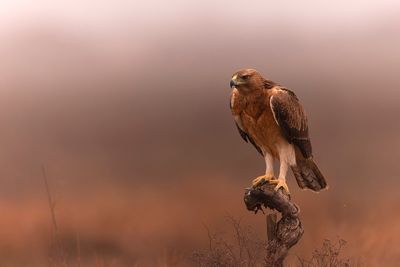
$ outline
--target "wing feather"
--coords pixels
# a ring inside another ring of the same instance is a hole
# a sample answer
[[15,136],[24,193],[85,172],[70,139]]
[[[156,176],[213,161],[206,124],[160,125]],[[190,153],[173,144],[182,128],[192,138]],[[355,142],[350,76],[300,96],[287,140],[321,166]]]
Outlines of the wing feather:
[[242,138],[245,142],[250,142],[261,155],[264,156],[264,155],[261,149],[255,142],[248,133],[247,133],[242,129],[240,127],[238,124],[238,123],[235,122],[235,123],[240,134]]
[[273,115],[276,122],[281,128],[285,137],[286,137],[289,142],[294,144],[298,147],[305,158],[309,158],[312,157],[312,149],[311,142],[309,137],[307,117],[306,114],[297,97],[293,92],[285,88],[281,88],[279,91],[270,98],[270,104]]

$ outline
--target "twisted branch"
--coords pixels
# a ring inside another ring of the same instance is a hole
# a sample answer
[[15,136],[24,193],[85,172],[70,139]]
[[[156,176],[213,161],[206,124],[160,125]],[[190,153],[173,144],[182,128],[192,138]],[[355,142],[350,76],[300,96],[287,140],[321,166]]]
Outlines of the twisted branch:
[[279,211],[283,215],[275,226],[276,217],[268,216],[267,220],[268,236],[268,244],[266,248],[265,267],[279,267],[283,266],[283,262],[288,253],[288,250],[298,242],[304,231],[300,220],[298,216],[300,211],[298,206],[291,201],[290,195],[285,194],[282,189],[275,191],[274,188],[276,186],[270,184],[266,184],[261,187],[255,189],[251,188],[245,191],[244,199],[247,209],[256,213],[264,207]]

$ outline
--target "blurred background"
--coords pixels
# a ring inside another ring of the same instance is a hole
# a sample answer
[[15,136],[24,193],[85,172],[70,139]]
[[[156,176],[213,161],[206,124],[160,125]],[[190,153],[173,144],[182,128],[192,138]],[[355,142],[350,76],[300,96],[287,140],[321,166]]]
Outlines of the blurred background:
[[2,215],[0,222],[0,266],[49,266],[53,256],[52,222],[41,167],[45,167],[51,193],[55,203],[55,213],[65,258],[69,266],[76,266],[76,257],[85,266],[167,266],[164,259],[171,254],[182,259],[181,266],[192,266],[187,258],[193,251],[207,247],[206,224],[213,231],[230,231],[225,219],[228,213],[250,226],[262,238],[265,234],[265,220],[262,214],[254,215],[246,210],[242,200],[244,190],[252,179],[265,171],[264,161],[252,147],[241,140],[233,122],[228,105],[230,93],[229,82],[232,73],[239,68],[250,67],[258,69],[263,75],[295,91],[308,112],[315,157],[328,180],[330,189],[319,194],[299,190],[292,175],[288,179],[294,201],[300,205],[305,234],[288,258],[307,257],[326,239],[342,238],[348,241],[345,254],[353,259],[360,259],[369,266],[396,266],[400,260],[399,164],[400,152],[400,3],[396,1],[235,1],[39,1],[17,1],[5,0],[0,3],[0,204]]

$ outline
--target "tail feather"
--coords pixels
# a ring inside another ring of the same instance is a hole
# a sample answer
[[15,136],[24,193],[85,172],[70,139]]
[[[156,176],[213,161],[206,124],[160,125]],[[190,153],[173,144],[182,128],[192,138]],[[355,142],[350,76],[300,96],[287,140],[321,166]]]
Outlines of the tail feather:
[[323,175],[316,164],[312,158],[306,159],[302,156],[296,158],[296,165],[291,167],[294,175],[300,188],[308,188],[312,190],[317,192],[327,187],[327,183]]

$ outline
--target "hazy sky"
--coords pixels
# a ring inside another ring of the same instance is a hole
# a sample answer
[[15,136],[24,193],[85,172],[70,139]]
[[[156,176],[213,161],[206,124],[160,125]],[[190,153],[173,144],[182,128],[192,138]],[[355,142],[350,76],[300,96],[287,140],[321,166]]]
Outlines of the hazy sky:
[[22,24],[30,22],[31,20],[46,19],[63,22],[83,28],[94,28],[106,30],[122,24],[126,25],[127,20],[140,23],[139,25],[130,24],[130,27],[145,28],[162,24],[172,25],[182,20],[193,20],[200,19],[205,22],[209,18],[215,21],[224,21],[236,26],[241,24],[252,25],[266,21],[276,22],[281,21],[296,22],[296,26],[314,28],[330,26],[348,26],[367,23],[384,16],[390,19],[390,15],[396,16],[400,7],[400,3],[394,0],[374,1],[366,1],[358,0],[346,1],[342,0],[336,1],[314,1],[308,0],[299,2],[295,1],[236,1],[130,1],[73,1],[36,1],[4,0],[0,2],[1,28],[8,28],[15,24]]
[[[111,1],[38,1],[18,1],[6,0],[0,2],[0,51],[4,64],[2,74],[16,73],[39,77],[37,64],[41,65],[44,73],[55,62],[63,68],[59,73],[72,73],[87,62],[94,61],[95,68],[106,68],[106,72],[124,73],[129,69],[132,75],[149,71],[166,71],[166,64],[174,63],[175,68],[188,71],[190,67],[181,62],[195,62],[206,65],[212,58],[217,62],[225,62],[229,69],[222,75],[227,75],[238,67],[246,66],[261,67],[259,51],[263,53],[263,59],[272,56],[281,61],[286,57],[298,61],[311,56],[322,61],[321,56],[334,58],[338,52],[344,57],[360,55],[365,61],[365,54],[378,52],[382,55],[373,55],[378,64],[388,64],[397,53],[393,51],[400,41],[398,37],[400,21],[398,17],[400,1],[300,1],[257,1]],[[228,52],[241,50],[244,45],[247,50],[229,58]],[[355,51],[354,39],[366,45]],[[298,52],[304,58],[297,58],[293,54]],[[67,70],[64,66],[76,66]]]

